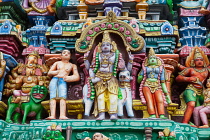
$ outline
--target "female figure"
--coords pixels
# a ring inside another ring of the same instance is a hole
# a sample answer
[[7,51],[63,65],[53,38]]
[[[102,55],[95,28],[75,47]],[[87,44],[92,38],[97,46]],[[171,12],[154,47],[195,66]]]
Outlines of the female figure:
[[[165,101],[165,104],[172,102],[170,100],[170,99],[166,86],[165,81],[166,79],[165,74],[165,70],[163,65],[163,61],[160,58],[156,57],[154,52],[153,48],[150,48],[149,55],[145,60],[142,65],[142,69],[138,77],[138,83],[140,83],[141,81],[140,88],[140,97],[143,104],[147,104],[147,109],[150,116],[150,118],[154,118],[159,117],[163,119],[166,119],[165,115],[164,106],[164,102],[167,98],[167,103]],[[166,95],[166,99],[165,97]]]

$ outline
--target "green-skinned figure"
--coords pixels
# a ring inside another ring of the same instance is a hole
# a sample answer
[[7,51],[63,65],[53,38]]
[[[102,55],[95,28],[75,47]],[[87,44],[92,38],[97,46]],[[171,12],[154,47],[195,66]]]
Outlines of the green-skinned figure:
[[62,135],[62,129],[58,124],[57,127],[54,123],[52,126],[48,126],[47,130],[43,137],[43,140],[65,140],[65,139]]
[[153,48],[151,48],[148,57],[146,57],[142,65],[142,69],[138,76],[138,83],[140,83],[141,81],[140,88],[140,95],[141,101],[142,103],[147,105],[147,109],[150,116],[150,118],[157,118],[166,119],[165,114],[164,107],[164,103],[166,106],[166,104],[171,102],[165,82],[166,80],[165,72],[166,72],[164,67],[163,64],[163,60],[158,57],[156,57],[154,52]]

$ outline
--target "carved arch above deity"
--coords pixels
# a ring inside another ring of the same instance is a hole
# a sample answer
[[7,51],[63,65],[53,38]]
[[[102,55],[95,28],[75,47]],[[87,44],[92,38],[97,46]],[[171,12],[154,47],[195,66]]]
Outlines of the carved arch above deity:
[[145,47],[145,43],[144,38],[137,34],[133,27],[131,26],[127,23],[117,19],[117,18],[114,12],[112,11],[110,11],[107,16],[106,19],[103,20],[95,23],[91,25],[84,29],[79,39],[77,39],[75,47],[77,51],[81,53],[85,53],[91,50],[94,45],[93,45],[97,36],[103,33],[105,30],[109,32],[109,33],[113,33],[119,35],[122,39],[127,51],[131,51],[133,52],[140,51]]

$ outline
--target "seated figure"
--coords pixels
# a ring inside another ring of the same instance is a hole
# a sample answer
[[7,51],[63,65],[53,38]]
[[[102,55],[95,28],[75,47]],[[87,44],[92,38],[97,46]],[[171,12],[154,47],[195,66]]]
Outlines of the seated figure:
[[[203,93],[204,97],[204,104],[201,106],[195,107],[194,111],[193,112],[193,116],[195,125],[200,128],[209,128],[207,114],[210,114],[210,79],[208,79],[207,82],[206,87],[207,85],[207,89],[205,89]],[[200,118],[203,124],[203,126],[200,126]]]

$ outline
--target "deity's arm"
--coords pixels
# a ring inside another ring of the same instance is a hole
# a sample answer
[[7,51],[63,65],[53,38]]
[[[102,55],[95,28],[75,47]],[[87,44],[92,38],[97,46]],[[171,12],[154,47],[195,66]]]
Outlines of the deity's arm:
[[168,91],[165,83],[166,79],[166,78],[165,74],[166,76],[165,72],[166,72],[164,68],[163,67],[162,72],[160,76],[160,81],[162,89],[165,94],[168,94]]
[[138,76],[137,82],[139,83],[143,80],[144,74],[143,68],[139,73]]
[[15,78],[15,83],[17,84],[21,84],[23,81],[24,76],[17,76],[16,80]]
[[4,75],[6,67],[6,62],[3,58],[0,62],[1,62],[0,69],[0,80]]
[[89,69],[89,74],[92,82],[93,84],[99,82],[101,79],[99,77],[95,77],[95,74],[92,68]]
[[118,67],[120,70],[124,70],[125,68],[125,62],[123,58],[122,59],[122,54],[120,52],[119,56]]
[[64,77],[64,81],[69,82],[75,82],[80,80],[80,76],[78,72],[77,67],[74,63],[73,65],[73,69],[72,67],[73,75]]
[[46,75],[48,71],[48,67],[44,64],[43,65],[39,65],[40,70],[41,68],[42,75]]
[[133,72],[132,71],[133,62],[129,60],[128,64],[127,65],[127,69],[129,72]]
[[58,64],[57,63],[59,62],[55,62],[51,67],[49,71],[48,72],[48,76],[54,76],[58,74],[57,66]]
[[43,76],[37,76],[38,81],[38,85],[42,86],[43,84],[44,86],[44,81]]
[[204,101],[205,103],[209,103],[210,101],[210,97],[209,99]]
[[131,72],[132,72],[132,69],[134,56],[129,52],[129,61],[127,65],[127,70]]
[[165,71],[166,73],[165,68],[163,68],[160,78],[160,81],[163,93],[165,94],[166,100],[168,104],[171,103],[171,99],[168,93],[168,90],[165,83],[166,79],[166,75]]
[[176,77],[176,81],[181,82],[195,82],[196,81],[196,77],[192,76],[192,78],[190,74],[191,72],[191,68],[187,68],[185,69],[179,73],[180,74]]
[[84,60],[85,68],[88,70],[90,67],[90,63],[88,59],[87,61],[88,54],[89,56],[90,51],[88,51],[88,52],[84,54]]
[[184,71],[182,70],[186,69],[186,67],[178,63],[178,65],[177,66],[180,71]]
[[90,67],[90,62],[88,60],[84,60],[85,68],[88,70]]

